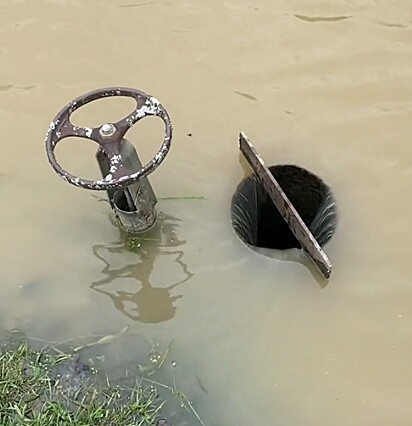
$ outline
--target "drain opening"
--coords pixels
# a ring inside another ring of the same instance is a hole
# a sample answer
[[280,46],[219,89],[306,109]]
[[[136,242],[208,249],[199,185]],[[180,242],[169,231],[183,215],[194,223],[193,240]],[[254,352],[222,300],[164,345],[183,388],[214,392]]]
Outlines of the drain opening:
[[[231,217],[234,230],[243,241],[251,246],[283,250],[302,247],[293,234],[259,181],[254,174],[241,181],[232,197],[231,210]],[[269,167],[270,171],[284,191],[320,245],[324,246],[331,238],[336,228],[337,217],[336,204],[331,190],[320,178],[305,169],[292,165],[278,165]]]

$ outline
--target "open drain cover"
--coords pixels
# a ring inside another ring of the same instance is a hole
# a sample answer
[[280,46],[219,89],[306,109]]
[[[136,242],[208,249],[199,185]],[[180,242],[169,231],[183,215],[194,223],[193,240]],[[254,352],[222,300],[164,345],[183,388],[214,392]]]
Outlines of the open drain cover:
[[[251,246],[283,250],[302,247],[279,212],[256,175],[251,175],[242,181],[238,186],[232,198],[231,213],[233,228],[241,239]],[[300,216],[320,245],[324,246],[331,238],[336,228],[336,204],[330,188],[318,177],[305,169],[292,165],[276,165],[268,168],[296,209]]]
[[255,174],[242,182],[239,186],[232,200],[232,222],[235,230],[243,241],[252,246],[277,249],[302,248],[319,272],[325,279],[329,279],[332,271],[332,265],[322,247],[332,236],[336,226],[336,213],[335,202],[329,188],[315,175],[299,167],[287,165],[267,167],[264,161],[246,135],[242,131],[239,136],[239,147]]

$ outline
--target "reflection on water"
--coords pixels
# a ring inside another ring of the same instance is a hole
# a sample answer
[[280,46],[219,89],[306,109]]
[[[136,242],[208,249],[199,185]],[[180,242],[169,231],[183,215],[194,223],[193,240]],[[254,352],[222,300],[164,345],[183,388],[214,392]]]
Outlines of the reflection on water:
[[[176,234],[178,219],[160,212],[158,223],[146,241],[142,241],[136,263],[128,264],[118,268],[110,266],[111,256],[126,251],[124,239],[109,245],[93,245],[93,254],[105,264],[102,272],[106,277],[92,283],[90,287],[97,292],[109,296],[116,308],[133,320],[145,323],[159,323],[169,320],[174,317],[176,310],[175,301],[182,297],[181,295],[172,295],[172,290],[189,280],[194,275],[189,270],[183,259],[184,254],[183,250],[177,248],[185,245],[186,241],[179,239]],[[163,256],[170,257],[174,263],[179,266],[184,277],[180,279],[176,278],[176,274],[165,274],[165,282],[160,286],[154,286],[151,281],[151,277],[156,259]],[[123,285],[129,278],[135,282],[131,290],[127,291]],[[115,284],[115,289],[109,289],[108,284]]]

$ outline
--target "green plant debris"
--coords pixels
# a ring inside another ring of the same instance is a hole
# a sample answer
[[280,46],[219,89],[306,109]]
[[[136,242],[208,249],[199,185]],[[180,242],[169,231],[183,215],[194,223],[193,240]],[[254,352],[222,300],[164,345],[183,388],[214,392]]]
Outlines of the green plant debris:
[[130,235],[126,235],[125,240],[125,247],[130,251],[136,253],[141,253],[142,247],[146,242],[160,242],[160,240],[158,239],[143,237],[139,237]]
[[[206,200],[206,197],[204,196],[165,196],[163,197],[157,197],[159,201],[160,200]],[[108,203],[110,202],[105,198],[99,197],[93,194],[90,194],[91,196],[101,202],[102,201]]]
[[[114,426],[151,426],[157,424],[163,404],[158,399],[156,388],[146,388],[142,386],[142,381],[137,380],[135,386],[122,389],[118,386],[111,388],[109,383],[105,388],[98,387],[94,382],[84,382],[71,389],[64,386],[64,376],[55,376],[54,372],[66,362],[77,362],[70,355],[52,355],[45,352],[30,350],[26,343],[22,343],[15,349],[6,348],[0,349],[0,426],[7,426],[87,426]],[[74,364],[74,371],[78,372],[81,364]]]
[[106,198],[100,197],[94,194],[90,194],[91,196],[92,197],[96,199],[100,202],[104,202],[109,203],[109,200]]
[[165,197],[158,197],[159,200],[206,200],[206,197],[204,196],[169,196]]
[[109,344],[110,343],[115,339],[123,335],[128,331],[129,327],[127,324],[118,334],[112,335],[107,335],[100,338],[97,341],[93,342],[74,348],[73,352],[77,352],[84,349],[97,345]]
[[180,407],[185,409],[189,413],[193,414],[198,421],[202,426],[206,426],[205,424],[195,409],[192,402],[188,399],[185,393],[177,388],[175,375],[173,375],[173,387],[166,385],[154,380],[147,378],[143,378],[143,380],[156,386],[161,387],[170,391],[173,396],[179,401]]

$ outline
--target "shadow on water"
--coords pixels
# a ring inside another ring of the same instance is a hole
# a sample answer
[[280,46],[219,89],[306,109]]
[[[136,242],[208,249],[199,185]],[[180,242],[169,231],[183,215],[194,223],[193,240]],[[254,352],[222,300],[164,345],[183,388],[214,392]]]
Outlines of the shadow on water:
[[[172,290],[191,279],[193,274],[183,260],[184,251],[176,248],[186,245],[186,241],[179,239],[176,234],[179,219],[159,212],[158,224],[149,234],[145,236],[136,254],[137,262],[117,268],[111,266],[110,259],[112,255],[123,253],[128,250],[127,236],[121,235],[121,240],[110,245],[96,245],[92,248],[95,256],[105,264],[102,272],[106,277],[92,283],[90,287],[99,293],[109,296],[116,308],[132,320],[147,323],[159,323],[172,319],[176,311],[175,302],[183,296],[179,295],[172,295]],[[167,287],[157,287],[153,286],[151,277],[153,273],[156,259],[165,256],[171,256],[183,273],[183,279],[173,282],[173,275],[165,274],[162,278],[164,282],[168,280],[172,281]],[[127,291],[122,284],[125,278],[136,282],[136,291]],[[115,291],[108,287],[116,281]]]

